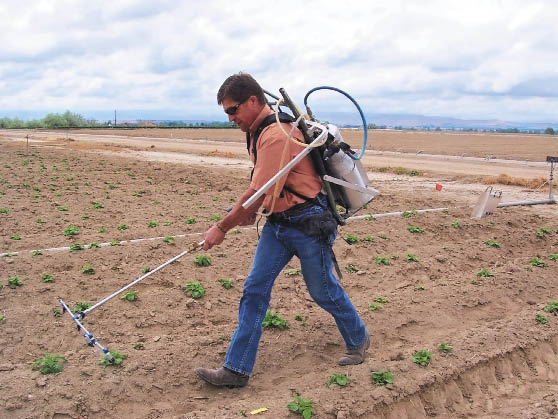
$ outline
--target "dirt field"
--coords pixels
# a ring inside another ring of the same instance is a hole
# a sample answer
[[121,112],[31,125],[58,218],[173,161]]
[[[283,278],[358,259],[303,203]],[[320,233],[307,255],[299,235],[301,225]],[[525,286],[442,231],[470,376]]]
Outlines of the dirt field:
[[[238,302],[257,241],[256,228],[242,228],[229,233],[224,243],[208,252],[196,250],[135,286],[139,299],[133,303],[116,297],[87,315],[83,322],[102,345],[128,356],[119,367],[100,368],[101,352],[86,345],[67,314],[56,316],[58,296],[72,307],[79,302],[95,303],[142,275],[144,267],[153,269],[202,239],[202,235],[246,187],[249,171],[241,132],[195,130],[199,138],[184,132],[165,130],[166,135],[123,137],[123,133],[32,132],[27,150],[24,131],[0,131],[0,315],[0,418],[236,418],[240,417],[297,418],[286,408],[296,394],[313,401],[315,418],[419,418],[423,417],[496,418],[549,418],[558,416],[558,318],[542,309],[558,298],[558,209],[556,205],[500,208],[490,217],[472,221],[471,209],[486,185],[466,182],[468,174],[506,174],[525,177],[548,176],[547,154],[557,154],[556,138],[540,136],[478,136],[466,141],[455,135],[412,133],[376,138],[366,165],[414,167],[421,161],[428,169],[423,177],[371,172],[372,185],[382,193],[360,215],[407,211],[406,215],[357,220],[341,227],[334,248],[344,274],[341,282],[371,332],[372,343],[367,360],[361,365],[341,368],[335,363],[345,349],[332,319],[310,300],[294,259],[276,281],[270,308],[291,324],[287,330],[264,330],[255,369],[247,387],[233,390],[211,388],[194,377],[195,367],[220,367],[236,324]],[[65,356],[63,372],[43,376],[32,364],[46,352]],[[500,185],[504,201],[548,198],[548,189],[536,191]],[[195,300],[182,288],[188,281],[200,281],[207,294]],[[375,386],[371,377],[376,370],[393,373],[393,384]],[[415,352],[428,349],[433,354],[429,366],[413,363]],[[350,380],[348,386],[328,385],[330,375],[345,372]],[[197,266],[195,256],[210,256],[211,266]],[[445,211],[414,214],[412,209],[449,208]],[[230,278],[234,287],[225,290],[218,279]],[[442,341],[454,347],[447,354],[438,349]],[[7,282],[17,276],[24,284],[10,287]],[[359,240],[351,245],[341,238],[351,234]],[[42,282],[44,274],[52,275],[54,282]],[[536,315],[544,315],[548,324],[538,323]],[[372,311],[376,298],[386,302]],[[265,407],[268,411],[254,415],[249,412]],[[431,144],[444,143],[443,152]],[[92,266],[93,274],[81,272]]]

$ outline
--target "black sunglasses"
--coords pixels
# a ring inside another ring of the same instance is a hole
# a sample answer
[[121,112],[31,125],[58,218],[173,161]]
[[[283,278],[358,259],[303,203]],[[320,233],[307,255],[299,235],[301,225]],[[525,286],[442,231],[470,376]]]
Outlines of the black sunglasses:
[[243,100],[237,104],[229,107],[224,110],[225,113],[229,115],[235,115],[237,112],[240,105],[244,103],[247,100]]

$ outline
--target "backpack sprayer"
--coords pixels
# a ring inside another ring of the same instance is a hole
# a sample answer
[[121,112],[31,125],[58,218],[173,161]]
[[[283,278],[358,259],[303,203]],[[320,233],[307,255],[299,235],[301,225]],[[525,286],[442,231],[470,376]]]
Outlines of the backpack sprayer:
[[[266,94],[277,101],[267,103],[274,110],[277,122],[280,122],[279,117],[280,108],[284,102],[294,116],[294,119],[303,135],[307,146],[243,204],[243,208],[247,209],[282,177],[307,155],[310,154],[316,171],[323,181],[323,189],[327,197],[329,206],[340,225],[345,224],[345,220],[354,214],[372,200],[379,192],[369,186],[370,182],[360,159],[364,156],[367,140],[367,126],[365,117],[358,103],[349,95],[343,91],[334,87],[322,86],[310,90],[303,98],[307,113],[304,116],[283,88],[279,89],[282,99],[264,90]],[[333,90],[346,96],[357,107],[363,123],[364,135],[362,148],[358,156],[343,139],[337,126],[330,124],[322,124],[314,118],[310,108],[307,104],[307,100],[311,93],[318,90]],[[338,214],[337,205],[342,206],[345,210],[345,214]]]

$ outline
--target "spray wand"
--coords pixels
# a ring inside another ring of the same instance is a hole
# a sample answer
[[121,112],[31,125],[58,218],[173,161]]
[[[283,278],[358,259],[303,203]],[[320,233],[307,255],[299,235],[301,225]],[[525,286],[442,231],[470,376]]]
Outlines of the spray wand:
[[203,246],[205,240],[198,243],[194,243],[190,248],[175,256],[149,272],[141,276],[129,284],[108,296],[87,309],[76,313],[73,313],[65,302],[60,298],[57,299],[62,308],[63,312],[67,312],[77,327],[77,329],[83,336],[87,344],[87,345],[99,348],[105,355],[108,361],[112,364],[114,360],[109,350],[99,343],[92,333],[89,332],[83,324],[81,320],[89,313],[136,284],[143,280],[189,253]]

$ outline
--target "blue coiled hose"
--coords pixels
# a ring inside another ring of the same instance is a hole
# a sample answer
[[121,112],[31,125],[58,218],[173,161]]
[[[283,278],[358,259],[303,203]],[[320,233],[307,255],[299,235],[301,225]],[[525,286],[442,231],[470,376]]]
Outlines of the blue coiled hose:
[[304,104],[307,108],[307,99],[312,92],[319,90],[330,90],[338,92],[345,96],[355,105],[359,112],[363,123],[364,135],[363,140],[363,144],[358,158],[351,154],[347,154],[353,159],[356,160],[360,160],[364,154],[366,148],[368,133],[368,131],[366,119],[358,103],[347,93],[340,89],[334,87],[326,86],[320,86],[312,89],[307,92],[304,98]]

